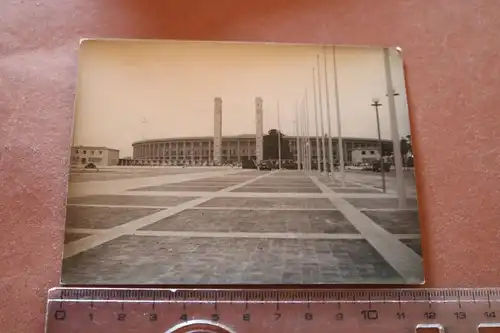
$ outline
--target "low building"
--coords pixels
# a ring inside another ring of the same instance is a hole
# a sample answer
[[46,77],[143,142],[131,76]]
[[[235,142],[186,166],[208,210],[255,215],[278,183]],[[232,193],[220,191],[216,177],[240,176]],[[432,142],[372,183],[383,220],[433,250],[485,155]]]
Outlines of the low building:
[[92,163],[98,166],[109,166],[118,165],[119,159],[119,150],[106,147],[86,146],[73,146],[71,149],[71,165],[76,166],[84,166],[90,163]]
[[379,160],[380,159],[380,155],[379,148],[377,147],[372,147],[370,148],[355,149],[351,151],[352,160],[352,164],[354,164],[369,163],[375,160]]

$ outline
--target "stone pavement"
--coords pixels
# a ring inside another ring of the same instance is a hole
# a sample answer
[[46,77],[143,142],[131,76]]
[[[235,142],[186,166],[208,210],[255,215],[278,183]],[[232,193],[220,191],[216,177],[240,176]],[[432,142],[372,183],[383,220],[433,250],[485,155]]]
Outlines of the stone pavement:
[[109,170],[109,178],[82,177],[70,185],[62,281],[66,284],[302,284],[363,283],[420,283],[423,279],[418,217],[414,195],[409,193],[408,209],[397,209],[397,198],[393,192],[383,193],[373,185],[373,175],[358,175],[348,173],[346,186],[316,173],[306,174],[300,171],[278,171],[270,172],[235,169],[204,169],[197,172],[159,172],[155,176],[143,170],[140,177],[130,168],[118,175]]

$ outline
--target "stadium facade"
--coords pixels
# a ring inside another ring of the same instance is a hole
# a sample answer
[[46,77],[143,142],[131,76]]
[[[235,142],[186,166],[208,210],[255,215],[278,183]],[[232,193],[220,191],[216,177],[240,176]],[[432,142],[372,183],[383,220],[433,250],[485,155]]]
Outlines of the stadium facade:
[[[133,159],[127,163],[164,164],[181,164],[202,165],[206,164],[215,165],[240,163],[244,160],[254,160],[258,162],[267,158],[264,154],[263,139],[265,135],[263,120],[263,101],[259,96],[255,100],[255,134],[245,134],[234,136],[222,136],[223,127],[222,120],[222,99],[218,97],[214,99],[214,135],[201,137],[177,137],[145,140],[133,142]],[[364,149],[375,155],[379,147],[378,139],[362,138],[348,138],[341,138],[344,150],[344,159],[346,163],[352,163],[352,151],[359,149]],[[286,144],[283,146],[288,148],[294,160],[297,160],[297,137],[283,133]],[[317,142],[316,137],[310,136],[308,141],[306,137],[299,136],[300,142],[304,139],[309,142],[312,159],[317,160]],[[333,144],[332,148],[334,159],[337,160],[338,138],[332,138]],[[383,140],[384,151],[392,151],[392,140]],[[325,156],[323,152],[320,137],[319,148],[321,156]],[[325,147],[328,148],[328,141],[325,137]]]
[[[217,159],[214,153],[214,137],[186,137],[145,140],[133,143],[133,160],[148,163],[160,163],[174,162],[183,164],[187,163],[199,165],[204,163],[213,164],[219,164],[240,163],[244,160],[257,160],[257,152],[256,135],[247,134],[249,135],[229,136],[225,136],[221,138],[221,158]],[[353,162],[352,152],[356,150],[362,149],[366,150],[368,154],[378,155],[379,144],[377,139],[357,138],[343,138],[344,154],[345,162],[349,164]],[[295,136],[285,136],[283,139],[288,141],[288,146],[293,156],[294,160],[297,160],[297,141]],[[317,159],[316,137],[310,137],[311,150],[313,159]],[[337,159],[338,142],[338,138],[332,138],[334,159]],[[384,139],[383,143],[386,150],[392,150],[392,141]],[[324,156],[320,139],[320,155]],[[325,145],[328,150],[328,144],[327,139]]]

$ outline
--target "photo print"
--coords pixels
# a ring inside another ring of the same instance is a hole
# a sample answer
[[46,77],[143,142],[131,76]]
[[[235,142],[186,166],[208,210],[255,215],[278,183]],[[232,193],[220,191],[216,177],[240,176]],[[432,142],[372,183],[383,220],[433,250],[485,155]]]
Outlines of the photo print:
[[73,135],[71,146],[62,283],[111,285],[138,284],[189,285],[202,284],[421,284],[424,280],[409,111],[407,106],[402,53],[398,48],[250,43],[175,41],[104,40],[83,40],[80,46]]

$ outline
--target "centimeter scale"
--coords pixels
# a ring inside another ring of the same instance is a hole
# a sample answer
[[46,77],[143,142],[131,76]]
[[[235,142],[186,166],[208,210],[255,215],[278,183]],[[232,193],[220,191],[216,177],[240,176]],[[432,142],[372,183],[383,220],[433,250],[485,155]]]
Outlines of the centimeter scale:
[[235,289],[131,289],[109,288],[54,288],[49,291],[46,326],[46,333],[77,333],[81,332],[106,333],[130,332],[153,333],[235,333],[252,332],[265,333],[324,332],[363,333],[376,332],[459,333],[463,332],[500,333],[500,289],[405,289],[385,290],[379,289],[333,290],[279,289],[272,290],[258,289],[239,290]]

